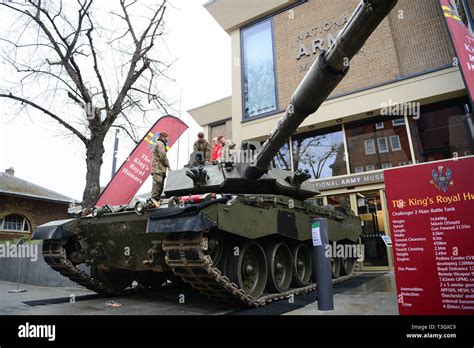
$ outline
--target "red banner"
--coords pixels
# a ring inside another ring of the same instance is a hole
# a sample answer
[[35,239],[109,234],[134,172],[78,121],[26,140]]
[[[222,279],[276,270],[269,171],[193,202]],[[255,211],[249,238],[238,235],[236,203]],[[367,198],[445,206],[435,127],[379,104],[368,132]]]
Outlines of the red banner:
[[394,252],[394,261],[399,309],[401,315],[474,315],[474,183],[472,179],[472,171],[474,167],[474,156],[459,159],[432,163],[388,170],[384,172],[390,223]]
[[112,206],[128,204],[151,174],[151,164],[153,151],[160,132],[165,132],[169,134],[169,141],[168,146],[170,147],[175,143],[188,127],[188,126],[179,119],[172,116],[165,116],[158,120],[136,147],[114,176],[102,193],[95,206],[103,206],[107,204]]
[[452,41],[458,58],[458,63],[460,66],[468,92],[472,102],[474,99],[474,35],[469,24],[469,15],[467,13],[462,1],[439,0],[440,2]]

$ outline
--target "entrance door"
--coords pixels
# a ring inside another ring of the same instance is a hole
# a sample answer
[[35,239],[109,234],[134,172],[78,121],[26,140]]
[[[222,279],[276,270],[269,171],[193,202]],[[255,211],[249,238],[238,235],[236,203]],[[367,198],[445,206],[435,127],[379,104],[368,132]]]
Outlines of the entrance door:
[[368,192],[361,192],[356,194],[357,206],[357,210],[363,224],[362,229],[361,241],[364,246],[364,267],[388,267],[387,247],[382,238],[384,236],[388,234],[386,230],[384,213],[382,206],[380,191],[370,191]]

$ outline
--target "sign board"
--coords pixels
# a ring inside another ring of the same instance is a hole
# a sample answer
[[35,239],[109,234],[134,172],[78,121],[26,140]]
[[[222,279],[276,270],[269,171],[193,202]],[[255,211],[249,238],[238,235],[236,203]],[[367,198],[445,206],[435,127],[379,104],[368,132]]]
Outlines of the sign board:
[[135,148],[120,168],[104,190],[95,205],[100,207],[106,205],[116,206],[129,204],[143,184],[150,177],[151,171],[153,154],[160,132],[167,132],[169,135],[169,141],[168,146],[170,147],[175,143],[188,127],[178,118],[171,116],[165,116],[160,118],[146,134],[141,141]]
[[321,179],[315,180],[311,182],[314,187],[318,190],[330,190],[338,188],[353,187],[362,185],[366,185],[384,182],[384,175],[383,171],[373,172],[374,173],[357,174],[345,176],[335,177],[328,179]]
[[466,157],[461,159],[437,162],[393,169],[385,171],[387,202],[392,237],[399,309],[401,315],[474,315],[474,183],[471,178],[474,167],[474,157]]
[[474,101],[474,35],[471,23],[470,12],[466,1],[444,0],[440,0],[440,4],[445,18],[450,36],[457,55],[457,59],[454,63],[460,67],[471,101]]
[[382,239],[387,247],[388,247],[392,246],[392,242],[390,237],[388,236],[384,236],[386,235],[382,236]]
[[319,221],[313,221],[312,224],[312,236],[313,246],[322,246],[321,231],[321,222]]

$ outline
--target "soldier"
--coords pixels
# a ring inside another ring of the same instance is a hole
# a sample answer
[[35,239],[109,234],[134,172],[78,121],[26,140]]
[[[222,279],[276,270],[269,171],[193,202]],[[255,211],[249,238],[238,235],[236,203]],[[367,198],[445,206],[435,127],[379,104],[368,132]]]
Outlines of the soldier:
[[235,162],[236,148],[236,143],[232,140],[228,139],[230,140],[225,140],[225,144],[222,148],[222,156],[224,161],[227,162]]
[[211,156],[211,147],[209,143],[205,138],[205,136],[203,132],[199,132],[198,135],[198,139],[194,144],[194,151],[202,151],[204,154],[204,160],[209,163]]
[[157,143],[153,152],[152,167],[153,186],[152,187],[152,199],[156,206],[159,206],[160,202],[160,197],[163,191],[164,182],[168,168],[170,170],[169,162],[167,156],[167,146],[169,134],[165,132],[161,132],[157,141]]

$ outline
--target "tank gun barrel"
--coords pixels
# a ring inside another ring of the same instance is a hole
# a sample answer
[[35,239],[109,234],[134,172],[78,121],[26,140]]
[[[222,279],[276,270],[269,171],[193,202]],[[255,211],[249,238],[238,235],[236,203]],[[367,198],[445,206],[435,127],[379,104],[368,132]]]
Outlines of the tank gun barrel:
[[350,60],[359,52],[367,40],[396,4],[398,0],[362,0],[344,28],[339,34],[331,47],[326,51],[322,52],[303,79],[291,98],[291,102],[285,114],[267,140],[256,154],[254,162],[246,170],[246,176],[250,179],[258,179],[267,171],[273,158],[306,118],[317,110],[347,74]]

